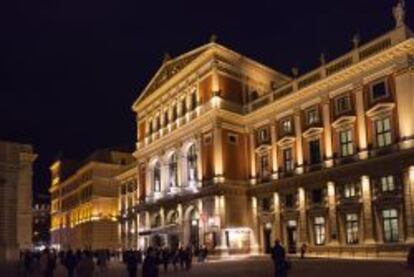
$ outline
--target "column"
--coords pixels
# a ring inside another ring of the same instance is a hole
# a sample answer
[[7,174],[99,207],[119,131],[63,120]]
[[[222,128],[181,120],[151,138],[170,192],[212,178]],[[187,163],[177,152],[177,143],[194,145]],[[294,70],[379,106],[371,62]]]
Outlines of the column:
[[302,187],[298,189],[299,205],[299,237],[298,242],[300,246],[304,243],[308,244],[307,231],[307,225],[306,204],[306,196],[305,189]]
[[252,224],[251,249],[251,253],[254,254],[258,254],[259,252],[259,238],[260,234],[258,218],[258,211],[257,198],[253,196],[252,198],[251,196],[251,202],[252,220]]
[[216,122],[216,123],[214,127],[214,133],[213,137],[214,141],[214,161],[215,161],[214,165],[215,169],[215,179],[214,177],[215,182],[219,182],[222,181],[223,175],[223,165],[222,146],[223,148],[222,141],[222,131],[221,126],[219,122]]
[[279,240],[282,241],[281,225],[280,203],[279,193],[275,191],[273,199],[274,201],[274,222],[273,226],[274,230],[274,238]]
[[276,127],[274,122],[271,126],[271,134],[272,152],[272,179],[278,179],[278,167],[277,152],[276,133]]
[[362,159],[367,159],[368,157],[367,144],[367,133],[366,124],[363,95],[363,83],[359,83],[354,86],[354,90],[356,102],[355,106],[356,110],[357,120],[357,128],[358,138],[354,138],[358,140],[359,154],[359,158]]
[[294,117],[294,123],[296,138],[296,160],[297,164],[296,173],[298,174],[302,174],[304,169],[303,168],[303,154],[302,137],[301,122],[300,115],[300,111],[298,108],[295,112]]
[[250,171],[251,179],[251,184],[256,184],[256,173],[257,175],[256,168],[256,163],[255,144],[255,133],[253,129],[251,129],[250,132],[249,136],[250,150],[250,165],[251,173]]
[[362,176],[361,178],[362,192],[363,209],[364,239],[364,243],[367,244],[374,244],[373,222],[372,205],[370,180],[368,176]]
[[333,245],[337,245],[339,243],[338,238],[338,228],[337,217],[336,202],[335,191],[335,187],[334,183],[330,181],[330,182],[327,183],[328,199],[328,212],[329,220],[328,218],[330,233],[329,244]]
[[330,101],[329,96],[324,96],[326,97],[322,97],[322,112],[324,131],[325,152],[326,154],[325,167],[332,167],[333,165],[333,160],[332,139],[332,131],[330,115]]
[[203,178],[202,163],[202,149],[201,138],[201,134],[198,134],[196,138],[197,159],[197,173],[198,187],[202,187]]
[[228,248],[226,242],[226,232],[225,211],[225,199],[223,195],[216,195],[215,198],[215,204],[214,202],[215,207],[214,211],[216,218],[217,216],[220,220],[220,232],[216,235],[218,235],[218,243],[216,247],[216,249],[220,251],[220,255],[224,256],[229,254],[228,253]]
[[397,73],[395,77],[395,89],[398,106],[397,113],[398,111],[399,132],[402,140],[401,144],[402,148],[409,148],[414,147],[414,109],[412,108],[414,104],[414,97],[413,93],[414,89],[414,73],[413,66],[409,67],[405,66],[407,68],[404,68]]
[[406,236],[407,238],[406,242],[410,243],[414,243],[414,166],[410,166],[406,175],[405,181],[404,184],[404,198],[405,212],[406,228],[407,228],[406,232]]

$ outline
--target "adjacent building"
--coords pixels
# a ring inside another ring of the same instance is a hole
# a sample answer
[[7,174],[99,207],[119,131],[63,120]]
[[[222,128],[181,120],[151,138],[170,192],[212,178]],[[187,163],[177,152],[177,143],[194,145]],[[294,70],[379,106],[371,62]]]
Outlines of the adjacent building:
[[36,158],[31,145],[15,143],[13,142],[0,141],[0,262],[9,261],[16,261],[19,257],[19,251],[23,249],[30,249],[32,244],[32,224],[31,226],[32,218],[32,179],[33,171],[32,166]]
[[133,105],[137,120],[136,164],[117,177],[119,189],[119,232],[123,247],[195,245],[207,245],[212,252],[221,254],[266,252],[277,237],[294,253],[302,244],[306,244],[310,253],[317,255],[358,255],[362,256],[399,255],[414,243],[414,87],[414,40],[412,32],[404,23],[404,11],[401,4],[394,9],[396,28],[362,46],[356,38],[351,51],[328,63],[322,57],[321,66],[302,76],[289,77],[223,46],[214,41],[173,59],[167,59]]
[[83,161],[77,162],[59,159],[50,166],[52,183],[50,188],[51,198],[51,245],[59,249],[115,249],[119,248],[117,216],[118,212],[118,188],[113,177],[134,160],[131,153],[106,149],[96,151]]
[[42,249],[49,246],[50,242],[50,196],[46,194],[39,194],[34,197],[33,209],[32,212],[33,213],[32,220],[32,228],[33,232],[32,239],[33,249]]

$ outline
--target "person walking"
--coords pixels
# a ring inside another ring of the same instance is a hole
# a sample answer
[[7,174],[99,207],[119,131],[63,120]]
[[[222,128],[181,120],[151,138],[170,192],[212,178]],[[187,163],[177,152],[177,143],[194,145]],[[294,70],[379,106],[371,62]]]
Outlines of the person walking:
[[151,247],[150,246],[147,250],[147,255],[146,255],[143,263],[142,272],[142,276],[145,277],[158,277],[158,266],[157,259],[155,255],[155,250]]
[[67,271],[68,277],[73,277],[77,263],[77,259],[72,250],[69,250],[66,254],[64,258],[63,264],[65,267]]
[[275,277],[286,277],[287,275],[287,266],[285,250],[283,246],[281,245],[279,240],[275,240],[275,244],[273,248],[272,249],[271,256],[274,266]]
[[128,251],[125,257],[126,259],[126,264],[128,273],[130,277],[136,277],[137,273],[138,259],[136,254],[131,250],[132,251]]
[[303,243],[300,250],[301,254],[301,259],[304,259],[305,258],[305,254],[307,249],[307,245],[304,243]]

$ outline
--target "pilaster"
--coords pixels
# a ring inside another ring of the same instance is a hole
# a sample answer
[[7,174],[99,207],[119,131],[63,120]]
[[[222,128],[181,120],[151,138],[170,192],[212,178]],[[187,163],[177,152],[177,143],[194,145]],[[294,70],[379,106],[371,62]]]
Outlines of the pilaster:
[[358,145],[359,149],[359,158],[362,159],[367,159],[368,157],[367,144],[367,132],[365,114],[364,105],[363,86],[362,82],[361,82],[354,84],[354,89],[355,99],[356,103],[355,104],[357,120]]
[[297,162],[296,173],[298,174],[302,174],[304,169],[303,168],[303,154],[302,135],[301,122],[300,115],[300,111],[298,108],[295,112],[294,117],[294,123],[296,139],[296,164]]
[[375,243],[374,238],[373,214],[372,211],[372,202],[370,180],[368,176],[362,176],[361,179],[362,192],[363,210],[364,237],[363,237],[365,245],[366,244],[371,244]]
[[335,187],[334,183],[330,181],[330,182],[327,183],[328,199],[328,205],[329,225],[330,233],[329,244],[334,245],[335,245],[339,244],[338,237],[338,226],[337,217],[336,202],[335,191]]
[[414,243],[414,166],[410,166],[406,174],[405,173],[404,192],[404,203],[405,209],[406,229],[406,242],[410,243]]
[[328,96],[324,96],[326,97],[322,97],[321,101],[322,105],[322,114],[324,130],[325,156],[326,154],[325,166],[328,167],[332,167],[333,165],[333,160],[332,139],[332,131],[330,115],[330,101]]

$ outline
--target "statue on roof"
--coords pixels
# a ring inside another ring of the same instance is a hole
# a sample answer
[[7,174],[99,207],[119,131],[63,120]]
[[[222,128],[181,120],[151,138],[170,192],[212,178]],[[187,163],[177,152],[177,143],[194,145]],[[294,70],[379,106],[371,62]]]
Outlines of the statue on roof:
[[398,4],[393,8],[393,13],[396,25],[396,28],[398,28],[404,25],[405,17],[405,1],[403,0],[399,0]]

